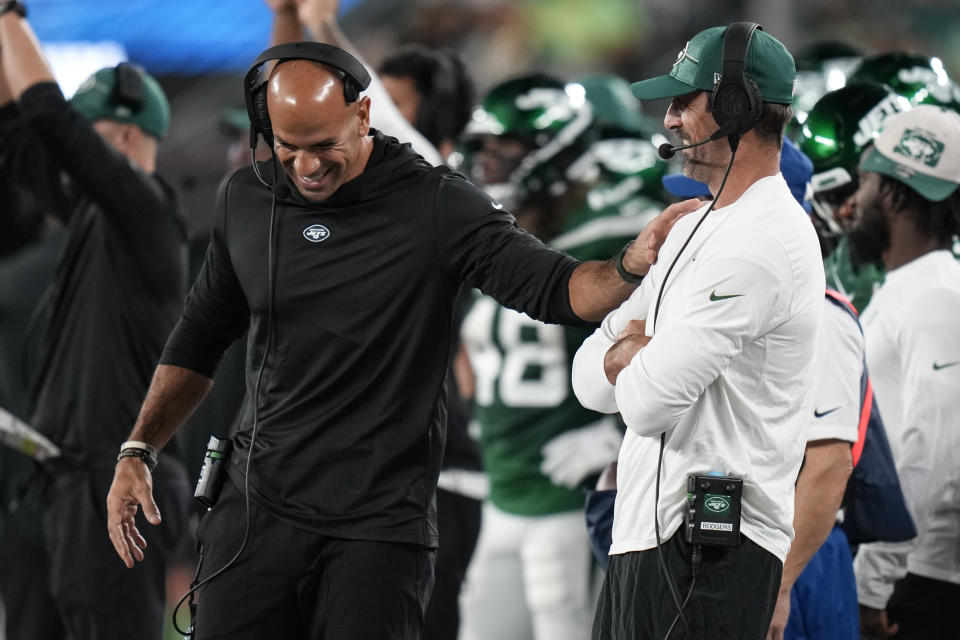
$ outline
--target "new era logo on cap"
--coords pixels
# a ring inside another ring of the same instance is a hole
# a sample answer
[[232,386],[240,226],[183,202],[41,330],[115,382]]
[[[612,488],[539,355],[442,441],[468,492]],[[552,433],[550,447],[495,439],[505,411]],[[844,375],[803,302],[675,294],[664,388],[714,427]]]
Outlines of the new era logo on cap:
[[862,170],[878,172],[892,177],[906,184],[930,201],[939,202],[950,196],[960,185],[960,115],[950,110],[933,105],[921,104],[908,111],[887,118],[873,148],[866,153],[861,164]]

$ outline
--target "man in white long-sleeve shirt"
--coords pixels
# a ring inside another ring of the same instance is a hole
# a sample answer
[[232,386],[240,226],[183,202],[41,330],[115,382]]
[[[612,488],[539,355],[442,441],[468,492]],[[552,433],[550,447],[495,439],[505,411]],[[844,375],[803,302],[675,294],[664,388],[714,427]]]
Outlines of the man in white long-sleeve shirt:
[[[806,420],[813,384],[815,345],[823,304],[824,276],[815,232],[778,171],[783,127],[789,119],[795,64],[782,43],[760,30],[749,39],[745,71],[761,94],[760,116],[742,137],[725,185],[721,187],[732,149],[724,138],[684,151],[684,174],[709,184],[716,207],[705,216],[707,206],[677,222],[659,252],[657,261],[633,295],[608,317],[577,353],[573,371],[573,389],[585,407],[604,412],[619,411],[629,428],[619,456],[616,502],[610,562],[594,623],[593,638],[663,638],[679,616],[672,593],[688,594],[682,620],[691,637],[765,638],[792,534],[793,492],[804,449]],[[719,128],[709,107],[710,92],[720,71],[725,28],[716,27],[697,34],[682,50],[669,75],[634,84],[634,94],[643,99],[673,98],[663,123],[687,144],[707,138]],[[693,579],[690,547],[681,531],[688,476],[713,472],[743,479],[741,537],[738,547],[704,547],[698,578]],[[659,523],[662,556],[669,573],[658,567],[655,512]]]
[[948,250],[960,227],[960,115],[928,104],[890,118],[872,149],[865,152],[860,165],[860,187],[856,195],[858,220],[850,235],[852,248],[862,261],[881,261],[889,273],[862,315],[868,364],[882,409],[906,501],[919,533],[913,541],[899,544],[879,543],[861,546],[855,562],[862,627],[869,637],[902,639],[958,637],[955,608],[960,599],[960,465],[957,461],[960,439],[960,266]]

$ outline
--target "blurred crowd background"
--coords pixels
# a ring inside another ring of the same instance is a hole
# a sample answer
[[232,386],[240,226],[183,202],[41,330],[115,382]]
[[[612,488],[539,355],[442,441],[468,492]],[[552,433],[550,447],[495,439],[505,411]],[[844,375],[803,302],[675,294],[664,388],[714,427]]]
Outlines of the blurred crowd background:
[[[615,73],[630,81],[664,72],[675,59],[677,45],[705,27],[747,18],[761,23],[799,58],[805,47],[827,40],[847,43],[866,53],[905,50],[940,58],[953,79],[960,73],[960,5],[954,0],[911,0],[879,4],[865,0],[597,0],[341,0],[340,22],[344,31],[374,67],[400,44],[416,43],[459,51],[476,83],[479,95],[507,76],[542,70],[567,79],[585,73]],[[262,0],[172,2],[157,0],[32,0],[30,19],[50,58],[67,96],[93,71],[129,58],[160,79],[169,97],[174,115],[170,134],[161,149],[159,171],[177,189],[194,232],[206,227],[216,187],[224,173],[224,145],[229,144],[229,107],[242,107],[241,76],[255,56],[269,44],[272,13]],[[659,120],[662,110],[653,103],[644,106]]]

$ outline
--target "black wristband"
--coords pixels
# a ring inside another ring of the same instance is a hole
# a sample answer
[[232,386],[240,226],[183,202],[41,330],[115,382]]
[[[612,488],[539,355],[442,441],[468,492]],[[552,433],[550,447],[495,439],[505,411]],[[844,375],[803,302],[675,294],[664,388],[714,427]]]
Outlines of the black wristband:
[[147,451],[142,449],[129,448],[121,450],[117,458],[117,462],[126,457],[135,457],[141,459],[151,473],[154,471],[157,465],[157,459]]
[[0,16],[9,12],[15,12],[22,18],[27,18],[27,10],[25,5],[19,0],[5,0],[0,3]]
[[639,285],[643,280],[645,276],[634,274],[626,270],[623,264],[623,260],[626,253],[633,244],[634,240],[630,240],[623,248],[615,260],[615,267],[618,274],[623,281],[631,285]]

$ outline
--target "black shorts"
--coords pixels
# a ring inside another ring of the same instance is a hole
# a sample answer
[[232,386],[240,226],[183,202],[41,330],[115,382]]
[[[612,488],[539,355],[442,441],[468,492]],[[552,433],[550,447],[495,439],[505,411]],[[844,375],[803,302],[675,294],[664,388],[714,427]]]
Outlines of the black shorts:
[[887,604],[887,611],[890,622],[899,624],[898,640],[929,640],[943,638],[954,638],[958,637],[956,608],[960,600],[960,585],[930,578],[907,572],[905,577],[897,582],[892,595]]
[[[700,572],[683,613],[690,630],[689,635],[681,621],[677,621],[670,635],[671,640],[691,639],[732,640],[765,640],[777,599],[783,565],[779,559],[742,535],[740,546],[728,548],[704,546]],[[596,610],[592,636],[594,640],[662,640],[677,617],[677,608],[658,562],[656,549],[611,556]],[[672,575],[681,603],[691,587],[690,548],[679,531],[661,546],[663,558]]]
[[[232,567],[199,590],[194,640],[225,638],[233,640],[271,638],[324,640],[418,640],[423,626],[424,614],[433,584],[435,550],[413,544],[332,538],[295,528],[273,517],[250,499],[250,535],[242,555]],[[224,567],[240,548],[245,532],[245,501],[242,491],[228,478],[215,507],[202,518],[197,535],[203,549],[201,580]]]
[[166,573],[168,562],[181,538],[189,535],[186,519],[189,484],[185,469],[171,458],[163,461],[154,476],[154,497],[162,515],[162,523],[156,526],[149,524],[138,513],[136,525],[147,541],[144,560],[128,570],[119,559],[107,534],[106,498],[115,472],[68,470],[57,471],[43,518],[45,546],[49,564],[49,586],[68,637],[78,640],[161,640],[165,623]]

